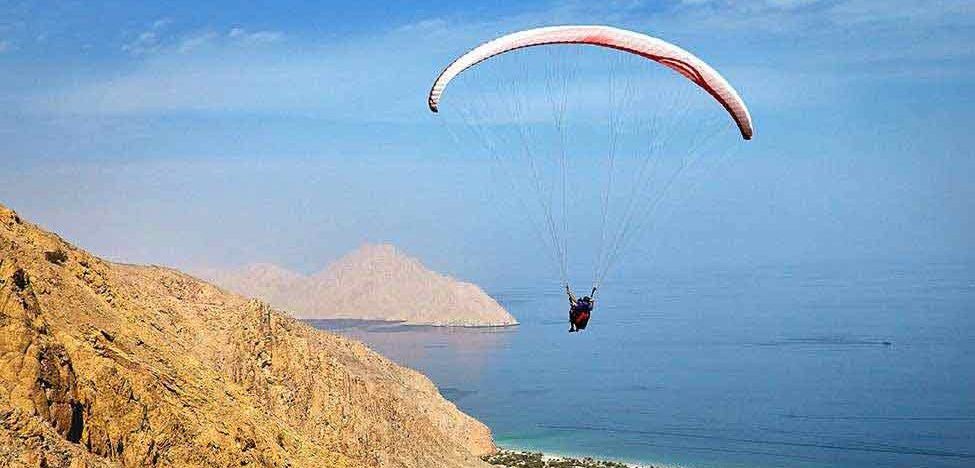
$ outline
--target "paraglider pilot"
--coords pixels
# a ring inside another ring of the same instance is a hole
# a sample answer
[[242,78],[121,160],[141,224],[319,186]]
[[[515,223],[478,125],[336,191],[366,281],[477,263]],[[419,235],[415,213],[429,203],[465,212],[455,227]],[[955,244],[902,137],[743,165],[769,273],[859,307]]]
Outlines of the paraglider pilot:
[[594,286],[590,294],[578,300],[571,290],[568,284],[565,285],[570,305],[569,316],[570,327],[569,332],[577,332],[585,329],[588,323],[594,304],[593,297],[597,288]]

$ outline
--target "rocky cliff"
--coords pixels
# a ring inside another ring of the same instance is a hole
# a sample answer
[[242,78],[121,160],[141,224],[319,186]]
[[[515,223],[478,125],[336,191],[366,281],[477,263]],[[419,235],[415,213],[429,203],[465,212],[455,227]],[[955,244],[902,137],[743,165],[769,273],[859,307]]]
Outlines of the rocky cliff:
[[27,222],[0,205],[0,466],[232,466],[445,467],[485,466],[477,457],[495,450],[488,429],[442,398],[427,377],[396,365],[357,342],[317,331],[256,301],[236,296],[179,272],[164,268],[115,264],[98,259]]
[[365,245],[333,263],[320,273],[310,276],[304,276],[273,265],[263,264],[251,265],[239,271],[213,275],[214,282],[236,292],[265,300],[302,318],[344,318],[401,321],[410,324],[450,326],[504,326],[517,324],[516,319],[479,287],[429,270],[418,260],[404,254],[389,244],[377,245]]

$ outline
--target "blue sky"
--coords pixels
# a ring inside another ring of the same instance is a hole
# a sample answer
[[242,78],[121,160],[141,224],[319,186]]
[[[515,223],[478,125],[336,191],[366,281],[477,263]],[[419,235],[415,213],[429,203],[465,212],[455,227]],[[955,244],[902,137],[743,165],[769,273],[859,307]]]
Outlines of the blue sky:
[[652,240],[662,266],[812,261],[819,259],[946,259],[972,256],[975,205],[973,133],[975,80],[975,7],[970,1],[770,0],[749,2],[686,0],[682,1],[548,2],[334,2],[7,2],[0,3],[0,154],[0,200],[91,250],[115,259],[196,268],[268,260],[308,272],[363,241],[391,240],[442,269],[470,277],[500,275],[515,266],[528,272],[547,271],[524,225],[493,187],[488,162],[466,159],[445,140],[442,126],[425,109],[425,92],[440,69],[456,55],[499,34],[528,27],[564,23],[604,23],[655,34],[700,54],[740,89],[756,117],[756,137],[721,176],[708,181]]

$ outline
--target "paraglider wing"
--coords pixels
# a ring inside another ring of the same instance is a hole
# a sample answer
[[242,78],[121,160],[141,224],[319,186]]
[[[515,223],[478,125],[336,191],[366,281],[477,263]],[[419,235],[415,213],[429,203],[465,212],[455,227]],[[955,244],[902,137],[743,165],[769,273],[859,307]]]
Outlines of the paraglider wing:
[[513,50],[535,46],[557,44],[585,44],[616,49],[638,55],[657,62],[678,72],[705,90],[725,108],[737,125],[744,139],[751,139],[753,132],[751,117],[745,104],[735,89],[713,68],[686,50],[662,40],[640,33],[607,26],[581,25],[545,27],[527,30],[506,35],[483,44],[458,58],[442,72],[432,86],[428,98],[430,111],[437,112],[440,99],[448,83],[461,72],[487,59]]

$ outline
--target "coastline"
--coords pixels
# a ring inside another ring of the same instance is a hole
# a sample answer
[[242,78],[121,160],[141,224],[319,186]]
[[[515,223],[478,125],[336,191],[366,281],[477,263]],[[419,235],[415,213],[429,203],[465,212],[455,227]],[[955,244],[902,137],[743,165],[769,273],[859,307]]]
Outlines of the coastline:
[[673,465],[657,463],[633,462],[577,455],[571,455],[514,448],[499,447],[499,453],[482,457],[482,459],[492,465],[507,468],[683,468],[679,465]]
[[487,329],[501,329],[514,328],[520,326],[520,323],[516,321],[512,323],[502,324],[483,324],[469,325],[453,324],[431,323],[419,323],[402,320],[391,320],[356,318],[325,318],[303,317],[292,315],[298,320],[312,325],[319,324],[324,325],[320,329],[333,330],[340,330],[364,326],[425,328],[450,329],[482,330]]

